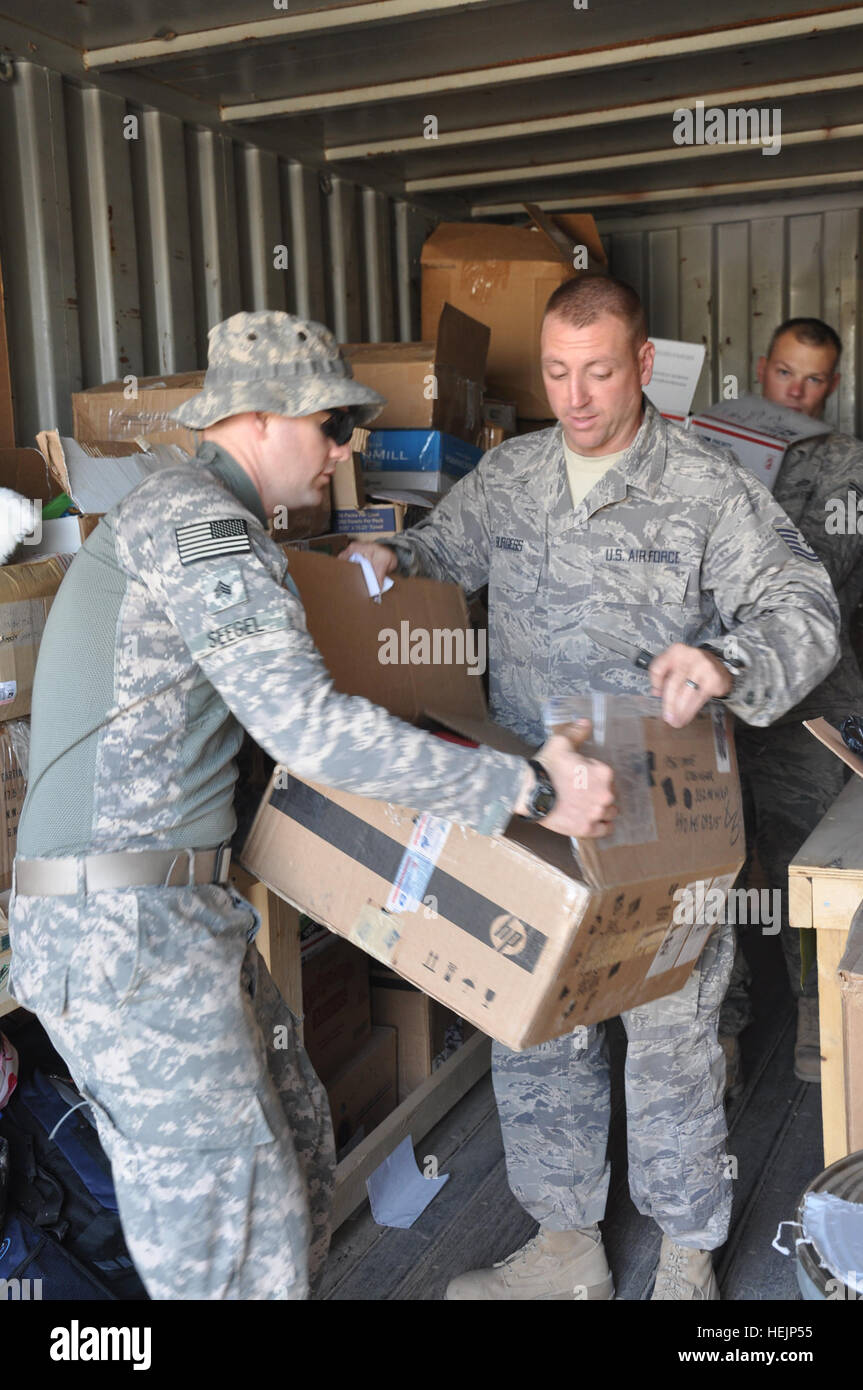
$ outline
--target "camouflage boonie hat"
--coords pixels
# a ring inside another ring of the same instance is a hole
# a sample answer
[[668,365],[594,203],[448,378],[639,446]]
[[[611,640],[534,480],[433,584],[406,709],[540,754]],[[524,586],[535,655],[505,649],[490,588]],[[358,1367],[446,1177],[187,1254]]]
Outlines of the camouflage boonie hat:
[[182,404],[169,418],[191,429],[200,430],[230,416],[250,411],[269,412],[288,417],[299,417],[325,410],[351,406],[358,410],[359,424],[367,424],[383,409],[385,398],[353,379],[351,365],[342,357],[335,337],[324,325],[279,311],[240,312],[210,329],[208,363],[203,390]]

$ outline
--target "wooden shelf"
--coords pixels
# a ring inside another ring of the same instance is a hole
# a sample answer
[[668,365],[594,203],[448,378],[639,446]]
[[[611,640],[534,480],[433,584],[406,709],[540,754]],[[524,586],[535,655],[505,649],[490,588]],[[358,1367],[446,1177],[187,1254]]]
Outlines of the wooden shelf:
[[837,968],[844,951],[852,918],[863,899],[863,779],[855,776],[846,786],[789,864],[789,920],[791,927],[816,930],[820,1030],[822,1115],[825,1167],[850,1152],[846,1108],[846,1066],[857,1063],[844,1055],[842,1004]]
[[[483,1033],[476,1033],[401,1103],[337,1165],[332,1229],[336,1229],[366,1198],[366,1179],[408,1134],[417,1144],[490,1068],[491,1040]],[[263,922],[256,942],[275,982],[287,1004],[298,1016],[303,1014],[299,930],[299,916],[296,909],[239,866],[232,866],[231,878],[237,888],[259,912]]]

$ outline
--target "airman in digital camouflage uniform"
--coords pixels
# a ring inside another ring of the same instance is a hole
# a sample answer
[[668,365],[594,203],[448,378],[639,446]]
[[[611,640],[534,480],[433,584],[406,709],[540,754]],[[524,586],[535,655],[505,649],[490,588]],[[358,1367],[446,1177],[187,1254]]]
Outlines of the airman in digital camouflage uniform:
[[[739,729],[737,745],[750,851],[756,849],[770,887],[779,891],[782,908],[781,937],[792,992],[799,1002],[794,1068],[799,1080],[820,1082],[820,1057],[817,972],[813,965],[801,986],[800,934],[788,924],[788,863],[843,789],[844,765],[804,728],[801,721],[821,716],[838,726],[845,715],[863,712],[863,679],[851,642],[851,622],[863,594],[863,534],[856,531],[856,515],[848,514],[848,497],[863,496],[863,446],[855,437],[832,431],[791,446],[783,460],[773,494],[827,570],[839,601],[841,660],[827,678],[767,729]],[[818,319],[795,318],[782,324],[773,334],[767,355],[759,360],[758,373],[763,395],[780,416],[790,409],[820,420],[826,400],[838,386],[841,343],[834,330]],[[719,1023],[729,1063],[729,1090],[733,1094],[743,1087],[737,1039],[750,1020],[749,971],[740,949]]]
[[605,834],[614,811],[610,769],[577,754],[564,737],[548,741],[540,755],[558,800],[550,813],[524,760],[491,751],[457,749],[401,722],[365,700],[337,694],[309,634],[287,560],[265,529],[276,508],[317,505],[339,458],[347,455],[353,424],[375,416],[383,399],[354,380],[329,330],[282,313],[240,313],[212,330],[205,388],[176,412],[180,422],[205,434],[192,466],[156,472],[108,513],[77,554],[58,593],[44,632],[34,687],[28,793],[20,822],[11,915],[14,997],[36,1012],[92,1107],[111,1163],[126,1242],[152,1298],[304,1298],[327,1250],[334,1155],[327,1097],[295,1037],[294,1022],[253,943],[258,914],[226,881],[237,751],[245,728],[267,752],[305,778],[431,811],[488,833],[502,832],[514,809],[564,833]]
[[[838,608],[826,572],[764,487],[715,447],[666,422],[641,395],[654,361],[640,302],[631,288],[606,276],[583,275],[555,290],[545,313],[541,351],[546,390],[559,425],[500,444],[449,492],[426,521],[381,546],[357,545],[378,571],[456,579],[469,592],[489,583],[489,685],[494,718],[530,740],[541,736],[543,702],[549,697],[601,690],[661,693],[665,719],[680,728],[712,697],[721,697],[746,722],[763,727],[793,705],[836,664]],[[654,1217],[664,1232],[655,1299],[718,1298],[710,1253],[726,1239],[732,1197],[725,1169],[724,1062],[716,1024],[733,963],[733,928],[715,929],[683,990],[622,1015],[628,1036],[626,1076],[630,1190],[638,1210]],[[539,1234],[500,1265],[460,1276],[448,1288],[449,1299],[603,1299],[614,1292],[598,1229],[608,1190],[609,1070],[601,1025],[517,1054],[495,1044],[493,1072],[511,1189],[540,1226]],[[587,624],[657,653],[647,676],[587,636]]]

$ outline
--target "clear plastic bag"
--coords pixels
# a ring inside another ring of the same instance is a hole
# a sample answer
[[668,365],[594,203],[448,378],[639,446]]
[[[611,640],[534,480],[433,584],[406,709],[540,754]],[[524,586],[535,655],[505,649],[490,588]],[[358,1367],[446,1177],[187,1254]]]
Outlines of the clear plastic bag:
[[[650,791],[651,775],[642,722],[645,715],[657,717],[661,712],[661,702],[657,697],[593,692],[582,696],[555,697],[545,703],[544,722],[549,735],[562,726],[583,718],[590,719],[593,727],[590,739],[581,746],[580,752],[609,764],[614,770],[618,812],[612,833],[596,842],[603,849],[658,839]],[[572,840],[573,849],[578,859],[578,841]]]

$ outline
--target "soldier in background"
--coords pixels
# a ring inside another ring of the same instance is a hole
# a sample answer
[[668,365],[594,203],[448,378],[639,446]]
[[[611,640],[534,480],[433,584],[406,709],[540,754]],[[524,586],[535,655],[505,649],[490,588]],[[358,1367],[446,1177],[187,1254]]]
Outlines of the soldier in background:
[[547,740],[536,765],[488,749],[462,750],[416,730],[363,699],[338,695],[310,637],[286,557],[265,529],[276,507],[318,506],[338,458],[348,455],[353,425],[374,418],[384,399],[355,381],[328,329],[281,313],[241,313],[212,329],[205,387],[173,417],[205,436],[192,466],[156,472],[106,515],[74,559],[44,629],[33,695],[29,787],[20,821],[10,914],[14,997],[36,1013],[93,1110],[111,1164],[126,1243],[150,1295],[157,1299],[280,1299],[305,1297],[327,1251],[334,1166],[333,1137],[326,1095],[296,1037],[294,1022],[252,941],[261,919],[227,881],[236,757],[244,727],[271,756],[303,777],[367,796],[403,802],[490,834],[501,833],[515,812],[568,835],[606,834],[614,809],[610,768],[578,755],[565,737]]
[[[545,698],[594,691],[626,691],[661,694],[666,721],[681,728],[712,698],[722,698],[743,721],[762,726],[781,715],[836,664],[838,608],[826,573],[763,486],[721,451],[666,422],[642,396],[654,363],[642,306],[632,288],[610,277],[587,274],[563,283],[548,302],[542,332],[542,369],[557,427],[509,440],[491,451],[444,497],[428,520],[383,545],[354,544],[349,551],[366,554],[379,573],[421,574],[458,581],[468,594],[489,583],[489,673],[493,717],[529,741],[541,738]],[[718,1299],[710,1252],[726,1239],[732,1201],[725,1170],[724,1057],[717,1038],[718,1014],[733,962],[733,928],[723,924],[712,933],[685,988],[621,1016],[628,1035],[626,1079],[630,1190],[638,1210],[654,1217],[664,1232],[654,1299]],[[606,1299],[614,1292],[599,1231],[610,1177],[606,1154],[610,1106],[608,1058],[601,1024],[518,1054],[495,1044],[492,1067],[511,1189],[541,1227],[537,1236],[496,1267],[460,1275],[447,1290],[450,1299]],[[647,677],[586,634],[588,624],[656,653]]]
[[[794,1073],[801,1081],[820,1082],[820,1058],[817,970],[811,965],[801,985],[801,934],[788,923],[788,864],[843,789],[844,765],[805,729],[801,721],[821,716],[837,726],[845,715],[863,712],[863,679],[852,645],[851,623],[863,593],[863,535],[856,531],[856,516],[846,516],[849,492],[856,499],[863,489],[863,446],[855,437],[832,431],[789,446],[772,493],[829,573],[839,602],[841,659],[825,680],[767,728],[738,727],[737,744],[750,856],[755,850],[770,887],[779,891],[782,907],[781,940],[793,996],[797,999],[797,1029],[794,1059]],[[830,326],[815,318],[794,318],[778,326],[757,368],[763,396],[774,407],[794,410],[820,420],[826,401],[839,385],[840,338]],[[751,1019],[750,971],[740,948],[720,1021],[720,1035],[727,1058],[729,1095],[734,1096],[743,1088],[738,1037]]]

